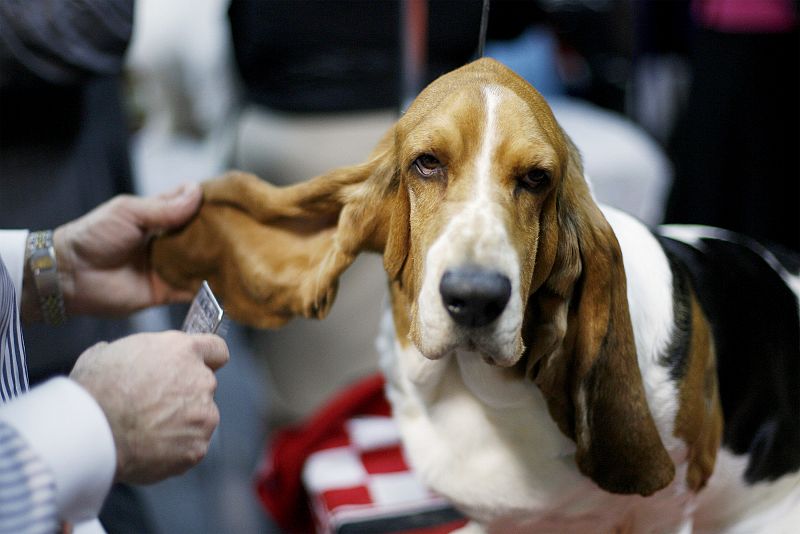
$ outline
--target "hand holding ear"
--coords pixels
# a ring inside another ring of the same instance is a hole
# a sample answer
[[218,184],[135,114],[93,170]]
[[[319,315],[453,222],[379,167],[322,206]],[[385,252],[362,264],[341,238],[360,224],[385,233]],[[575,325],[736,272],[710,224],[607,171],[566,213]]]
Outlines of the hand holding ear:
[[199,186],[192,184],[183,186],[167,194],[149,198],[120,195],[101,205],[86,215],[56,229],[54,233],[54,245],[58,261],[59,279],[68,313],[122,315],[148,306],[190,299],[194,294],[169,285],[151,269],[148,256],[148,240],[157,232],[178,227],[187,222],[198,210],[202,196]]
[[194,291],[205,278],[222,301],[227,313],[238,321],[260,328],[279,327],[295,316],[321,318],[326,315],[335,297],[338,277],[355,257],[342,248],[337,237],[337,223],[342,206],[338,199],[339,188],[330,184],[340,175],[327,175],[289,188],[277,188],[250,174],[232,172],[204,184],[204,203],[197,216],[184,228],[156,239],[152,248],[152,264],[162,278],[175,287]]
[[391,276],[396,276],[404,259],[408,215],[394,216],[391,206],[406,206],[408,202],[391,202],[400,189],[396,179],[396,161],[392,154],[393,133],[390,129],[365,163],[332,170],[311,180],[287,187],[276,187],[251,174],[233,171],[203,184],[204,202],[197,216],[184,228],[156,239],[152,248],[152,266],[171,286],[195,291],[204,278],[221,299],[227,312],[236,320],[260,328],[276,328],[296,316],[321,319],[326,316],[336,295],[339,277],[363,250],[384,253],[384,263]]

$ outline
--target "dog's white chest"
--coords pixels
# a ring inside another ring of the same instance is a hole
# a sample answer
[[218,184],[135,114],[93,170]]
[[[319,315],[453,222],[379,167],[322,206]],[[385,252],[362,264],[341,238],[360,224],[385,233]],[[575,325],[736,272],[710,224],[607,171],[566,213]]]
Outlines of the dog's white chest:
[[600,512],[619,497],[601,492],[577,470],[574,459],[575,444],[559,431],[549,415],[544,399],[533,384],[509,378],[504,370],[487,366],[476,354],[464,353],[438,361],[428,361],[411,346],[404,349],[394,342],[393,354],[384,354],[384,367],[388,380],[388,392],[410,462],[428,486],[444,495],[471,517],[496,528],[519,525],[518,519],[531,526],[562,525],[565,519],[581,522],[591,517],[594,524],[614,521]]

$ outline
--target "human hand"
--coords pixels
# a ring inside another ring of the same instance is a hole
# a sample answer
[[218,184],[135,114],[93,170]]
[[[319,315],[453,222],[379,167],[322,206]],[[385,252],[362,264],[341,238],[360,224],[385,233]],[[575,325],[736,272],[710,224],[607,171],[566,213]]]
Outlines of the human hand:
[[174,289],[151,269],[149,260],[148,239],[160,230],[173,229],[185,224],[199,208],[203,194],[197,184],[187,184],[169,193],[149,198],[120,195],[101,205],[86,215],[56,229],[53,238],[58,262],[59,278],[67,313],[124,315],[148,306],[191,299],[193,295],[188,291]]
[[230,357],[224,339],[210,334],[189,334],[171,331],[160,333],[136,334],[111,343],[100,343],[88,349],[79,358],[69,376],[94,397],[105,413],[113,433],[117,454],[116,480],[131,483],[151,483],[182,473],[199,462],[205,455],[213,432],[219,421],[219,412],[213,398],[217,383],[214,371],[223,366]]

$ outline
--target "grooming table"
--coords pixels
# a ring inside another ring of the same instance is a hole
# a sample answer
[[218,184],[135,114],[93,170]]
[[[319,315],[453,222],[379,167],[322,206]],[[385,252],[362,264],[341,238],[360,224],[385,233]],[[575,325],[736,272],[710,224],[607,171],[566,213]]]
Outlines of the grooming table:
[[445,534],[464,525],[467,521],[441,497],[434,494],[422,485],[405,461],[397,428],[390,415],[390,407],[384,395],[384,381],[381,375],[373,375],[351,386],[330,401],[304,424],[280,431],[271,442],[257,475],[256,486],[260,500],[277,524],[290,533],[380,533]]

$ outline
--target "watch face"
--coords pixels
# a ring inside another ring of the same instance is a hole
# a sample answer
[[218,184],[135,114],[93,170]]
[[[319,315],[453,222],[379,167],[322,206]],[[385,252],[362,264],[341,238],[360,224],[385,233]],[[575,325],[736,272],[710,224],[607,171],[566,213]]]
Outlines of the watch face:
[[36,273],[43,271],[50,270],[54,268],[54,263],[53,259],[50,255],[46,254],[42,254],[34,257],[31,262],[31,267],[34,271]]

